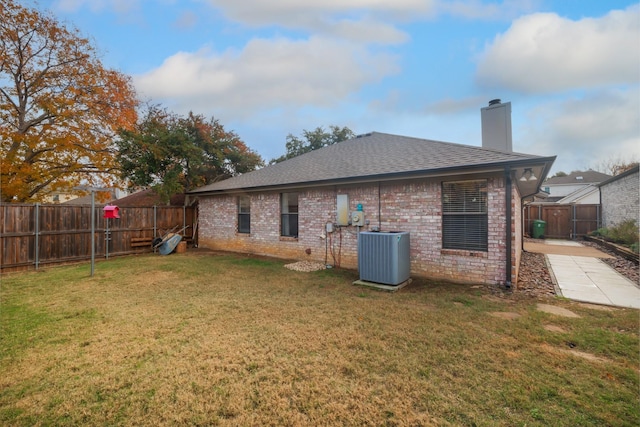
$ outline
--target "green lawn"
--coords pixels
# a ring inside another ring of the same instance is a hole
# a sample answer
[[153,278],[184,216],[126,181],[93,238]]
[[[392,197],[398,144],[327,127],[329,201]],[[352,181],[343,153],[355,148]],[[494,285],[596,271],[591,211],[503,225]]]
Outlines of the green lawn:
[[[0,425],[351,425],[616,426],[640,424],[638,310],[606,309],[564,301],[496,297],[485,287],[419,280],[393,294],[350,285],[357,273],[336,269],[303,274],[285,269],[282,261],[192,251],[179,255],[118,258],[96,264],[96,276],[89,277],[89,265],[61,267],[41,272],[2,275],[0,301]],[[581,316],[577,318],[562,317],[537,310],[537,302],[562,306]]]

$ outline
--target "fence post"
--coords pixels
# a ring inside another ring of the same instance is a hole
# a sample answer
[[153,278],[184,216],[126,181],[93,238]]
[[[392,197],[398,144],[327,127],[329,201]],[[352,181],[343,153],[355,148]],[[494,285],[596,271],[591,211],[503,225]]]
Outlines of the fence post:
[[109,218],[106,218],[105,238],[105,258],[108,259],[109,257],[109,240],[110,242],[109,233],[110,233],[109,228]]
[[186,224],[186,206],[183,205],[183,226],[182,235],[185,236]]
[[35,224],[34,223],[35,232],[35,240],[34,247],[35,252],[34,257],[35,265],[35,269],[38,270],[39,266],[39,213],[40,203],[36,203],[35,206],[35,215],[34,213],[35,219],[34,218]]
[[572,236],[572,240],[575,240],[577,236],[576,237],[577,229],[577,220],[578,220],[576,216],[577,214],[576,206],[574,203],[572,206],[573,231]]
[[91,225],[91,272],[90,274],[93,278],[95,267],[95,189],[91,189],[91,213],[90,217]]

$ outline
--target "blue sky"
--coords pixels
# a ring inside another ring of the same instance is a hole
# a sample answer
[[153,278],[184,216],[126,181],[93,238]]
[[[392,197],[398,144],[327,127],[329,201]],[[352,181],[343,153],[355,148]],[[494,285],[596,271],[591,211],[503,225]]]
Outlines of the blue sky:
[[606,162],[640,160],[640,6],[635,1],[557,0],[484,1],[480,0],[43,0],[27,0],[22,3],[47,11],[93,40],[105,65],[130,75],[141,98],[182,114],[190,111],[219,119],[226,129],[233,130],[267,161],[284,153],[287,134],[329,125],[348,126],[357,134],[375,131],[481,146],[480,109],[495,97],[512,103],[513,151],[542,155],[558,155],[552,172],[596,167]]

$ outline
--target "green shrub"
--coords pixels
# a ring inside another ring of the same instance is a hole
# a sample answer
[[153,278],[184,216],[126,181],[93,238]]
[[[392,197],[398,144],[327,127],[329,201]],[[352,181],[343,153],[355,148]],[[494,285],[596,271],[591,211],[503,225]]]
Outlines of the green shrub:
[[610,227],[604,227],[590,233],[593,237],[600,237],[609,241],[631,247],[634,251],[638,252],[639,230],[635,220],[629,219]]
[[612,227],[609,232],[609,237],[615,242],[630,246],[639,241],[638,231],[639,233],[638,227],[635,220],[631,219],[630,220],[626,220]]
[[603,227],[591,232],[590,235],[596,237],[600,237],[605,238],[608,236],[609,230],[605,227]]

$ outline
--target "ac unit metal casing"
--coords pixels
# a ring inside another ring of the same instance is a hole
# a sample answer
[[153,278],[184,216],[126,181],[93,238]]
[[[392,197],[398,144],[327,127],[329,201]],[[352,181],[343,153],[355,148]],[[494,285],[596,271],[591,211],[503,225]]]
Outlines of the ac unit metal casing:
[[410,278],[410,232],[359,232],[358,237],[358,265],[360,280],[390,285],[399,285]]

